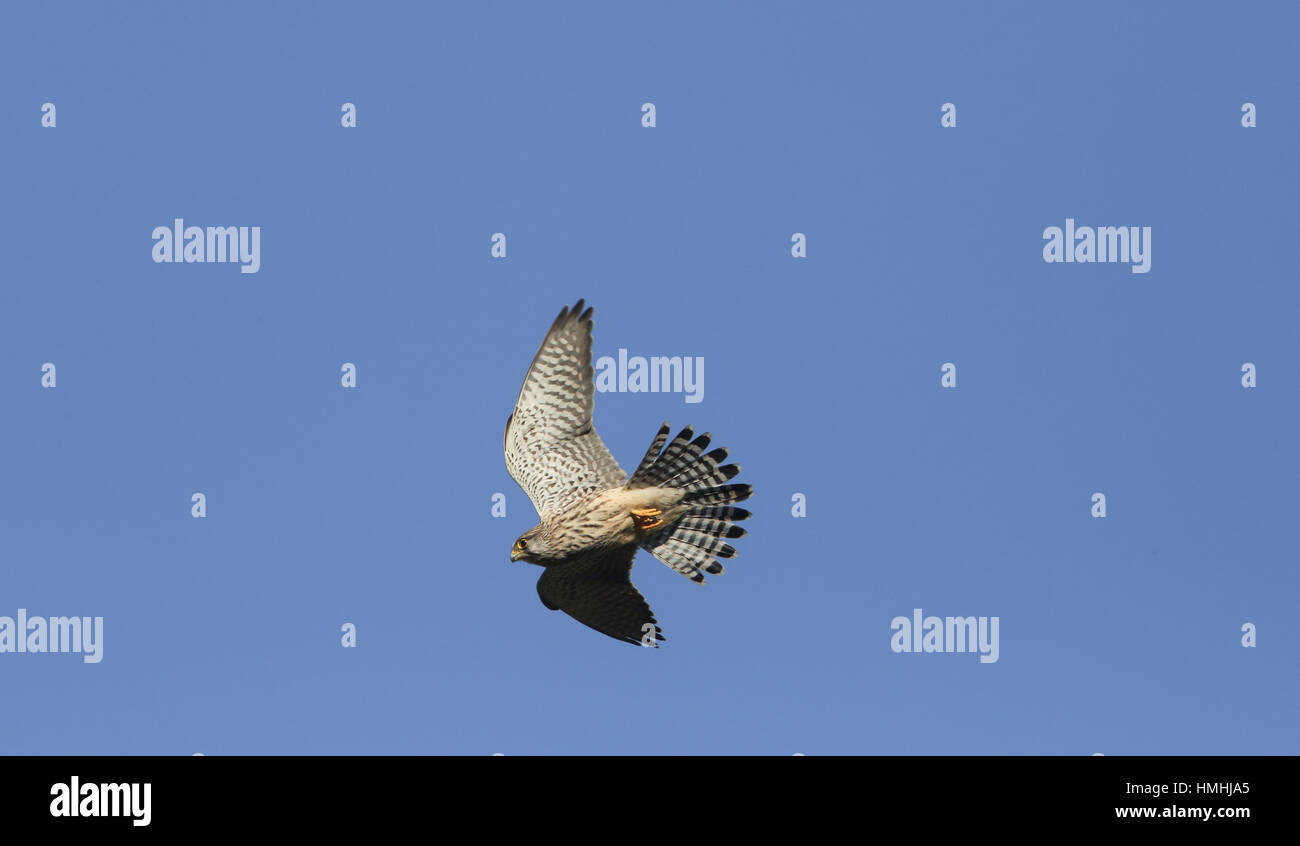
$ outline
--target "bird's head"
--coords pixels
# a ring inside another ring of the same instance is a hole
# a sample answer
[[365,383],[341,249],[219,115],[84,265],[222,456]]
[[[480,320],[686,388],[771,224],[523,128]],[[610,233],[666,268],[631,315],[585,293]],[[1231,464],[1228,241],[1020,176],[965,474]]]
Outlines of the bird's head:
[[539,526],[521,535],[514,543],[510,558],[511,562],[522,561],[537,564],[541,564],[547,553],[547,546],[541,534]]

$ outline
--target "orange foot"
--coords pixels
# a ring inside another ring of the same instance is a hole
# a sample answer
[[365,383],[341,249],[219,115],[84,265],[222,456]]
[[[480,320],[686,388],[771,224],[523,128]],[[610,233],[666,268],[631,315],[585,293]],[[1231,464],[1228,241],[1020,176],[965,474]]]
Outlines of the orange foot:
[[659,518],[662,513],[661,509],[655,508],[647,508],[645,509],[635,509],[631,510],[632,519],[636,528],[643,531],[657,528],[663,525],[663,521]]

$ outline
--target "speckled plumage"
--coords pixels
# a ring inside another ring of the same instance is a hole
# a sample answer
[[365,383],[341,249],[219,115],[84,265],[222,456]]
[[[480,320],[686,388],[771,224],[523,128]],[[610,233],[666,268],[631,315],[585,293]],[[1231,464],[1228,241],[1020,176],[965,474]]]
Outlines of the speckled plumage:
[[563,309],[550,328],[529,369],[504,435],[507,470],[533,501],[541,522],[518,539],[512,557],[545,567],[536,589],[543,604],[617,640],[654,646],[664,638],[648,605],[629,579],[637,546],[644,547],[673,569],[702,584],[705,573],[722,574],[717,557],[734,557],[737,551],[722,538],[739,538],[746,532],[734,522],[749,518],[749,512],[731,505],[749,498],[753,488],[743,484],[724,484],[740,471],[738,464],[722,465],[726,449],[705,450],[711,441],[708,433],[696,437],[688,425],[670,443],[665,422],[630,479],[603,443],[593,426],[592,311],[580,299],[572,309]]

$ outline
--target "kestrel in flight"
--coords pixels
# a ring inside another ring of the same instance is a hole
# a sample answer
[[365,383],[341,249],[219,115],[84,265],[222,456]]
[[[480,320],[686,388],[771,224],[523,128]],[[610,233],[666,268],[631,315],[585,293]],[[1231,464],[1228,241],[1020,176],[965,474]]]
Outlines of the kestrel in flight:
[[561,611],[589,627],[618,640],[652,647],[664,638],[649,606],[629,578],[637,547],[645,548],[666,565],[697,583],[725,571],[716,558],[733,558],[737,552],[727,541],[747,534],[736,522],[747,519],[751,512],[733,505],[751,497],[752,485],[727,483],[740,472],[739,464],[723,464],[728,450],[719,447],[707,452],[710,434],[696,436],[689,425],[669,442],[669,424],[665,422],[629,479],[593,428],[592,310],[581,299],[570,309],[565,306],[553,323],[531,365],[506,428],[504,443],[506,468],[536,506],[541,522],[515,540],[510,559],[544,567],[536,588],[544,606]]

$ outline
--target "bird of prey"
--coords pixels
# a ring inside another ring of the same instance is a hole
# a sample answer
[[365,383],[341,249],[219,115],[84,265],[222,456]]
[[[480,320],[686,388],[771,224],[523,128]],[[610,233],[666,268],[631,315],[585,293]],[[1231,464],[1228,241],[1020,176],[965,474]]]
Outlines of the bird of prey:
[[750,511],[734,506],[753,494],[749,484],[726,484],[741,471],[738,464],[723,464],[728,452],[720,447],[707,452],[711,434],[696,435],[688,425],[669,442],[670,424],[664,423],[630,478],[619,466],[593,427],[592,309],[579,300],[571,309],[566,306],[552,324],[531,364],[506,427],[504,445],[506,468],[536,506],[541,522],[515,540],[510,559],[544,567],[536,588],[543,604],[550,610],[561,610],[582,624],[620,641],[652,647],[665,639],[647,602],[629,580],[637,547],[646,549],[666,565],[697,583],[724,572],[717,558],[733,558],[737,552],[727,541],[747,534],[736,522],[750,518]]

